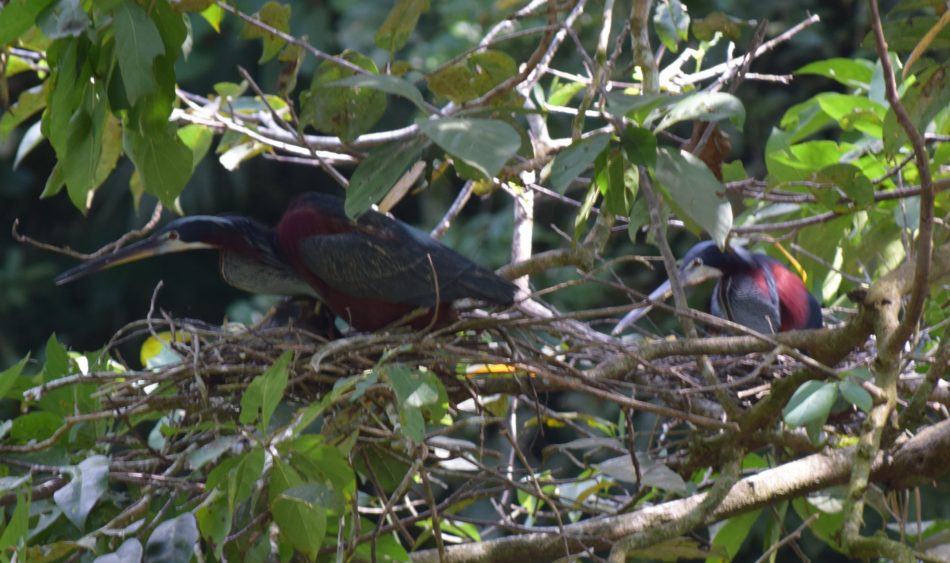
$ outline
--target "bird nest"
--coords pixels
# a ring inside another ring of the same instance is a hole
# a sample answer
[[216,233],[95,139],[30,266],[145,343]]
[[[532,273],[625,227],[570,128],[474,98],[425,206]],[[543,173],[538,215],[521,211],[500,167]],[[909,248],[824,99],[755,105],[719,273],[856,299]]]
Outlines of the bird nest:
[[[452,326],[419,331],[398,328],[373,334],[338,335],[319,315],[310,319],[282,311],[253,327],[217,327],[186,319],[154,318],[132,323],[117,333],[99,360],[86,368],[73,361],[71,372],[28,390],[26,401],[40,401],[69,389],[81,398],[77,412],[49,437],[20,446],[4,446],[8,453],[30,453],[81,442],[98,455],[107,455],[110,477],[127,483],[131,494],[115,501],[116,511],[104,528],[113,531],[136,525],[140,496],[212,510],[224,471],[248,490],[270,497],[269,504],[244,494],[235,497],[244,507],[217,545],[240,551],[267,537],[270,518],[278,518],[273,491],[280,479],[325,484],[327,526],[320,550],[364,557],[377,548],[395,557],[437,535],[436,542],[472,540],[474,527],[498,519],[494,525],[513,533],[533,529],[563,526],[568,513],[573,521],[621,512],[651,492],[660,498],[687,494],[693,471],[720,465],[724,454],[716,448],[734,427],[727,423],[721,394],[728,394],[735,408],[750,412],[766,401],[772,384],[793,379],[803,365],[776,353],[710,357],[721,384],[708,384],[694,353],[655,354],[667,341],[629,345],[590,330],[588,325],[556,316],[466,314]],[[772,409],[754,441],[782,452],[816,452],[804,433],[779,427]],[[121,344],[145,339],[152,367],[132,370],[108,354]],[[851,408],[837,422],[854,426],[862,416]],[[240,471],[249,462],[256,468],[248,475]],[[258,455],[268,463],[253,465]]]

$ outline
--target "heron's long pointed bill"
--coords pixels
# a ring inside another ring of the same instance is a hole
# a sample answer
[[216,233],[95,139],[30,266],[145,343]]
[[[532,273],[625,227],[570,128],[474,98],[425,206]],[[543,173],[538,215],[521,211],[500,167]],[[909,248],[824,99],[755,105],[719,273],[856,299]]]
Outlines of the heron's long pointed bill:
[[[652,310],[653,302],[664,301],[672,295],[671,281],[667,280],[651,292],[647,297],[643,306],[631,311],[621,319],[611,332],[612,335],[617,335],[636,322]],[[699,284],[710,279],[721,277],[723,273],[719,270],[705,265],[702,265],[680,270],[681,284],[685,287]]]
[[54,281],[56,285],[62,285],[100,271],[120,265],[159,255],[201,248],[214,248],[209,245],[201,243],[186,243],[179,240],[172,240],[165,238],[149,238],[119,249],[111,254],[89,260],[57,276]]

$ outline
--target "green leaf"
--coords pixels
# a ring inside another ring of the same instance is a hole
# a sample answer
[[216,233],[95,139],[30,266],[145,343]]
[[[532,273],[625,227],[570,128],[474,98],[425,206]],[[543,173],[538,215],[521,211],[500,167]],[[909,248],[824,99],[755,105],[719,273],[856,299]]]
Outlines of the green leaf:
[[564,106],[570,102],[576,94],[588,87],[582,82],[570,82],[556,87],[552,86],[552,90],[548,96],[547,103],[554,106]]
[[654,110],[673,105],[683,99],[686,95],[656,94],[631,96],[618,91],[607,93],[607,108],[610,113],[619,117],[627,117],[642,126],[655,119]]
[[863,59],[831,58],[812,62],[796,70],[793,74],[802,75],[818,75],[832,79],[850,88],[869,90],[874,70],[874,64],[870,61]]
[[762,511],[760,509],[729,518],[722,526],[717,528],[711,542],[711,547],[714,551],[719,550],[723,552],[721,557],[707,558],[705,563],[717,563],[721,561],[733,561]]
[[374,148],[357,167],[352,176],[347,190],[344,208],[348,217],[355,218],[383,198],[411,165],[419,159],[427,142],[423,139],[418,138],[410,142],[393,142]]
[[178,129],[177,134],[186,147],[192,150],[192,170],[194,170],[206,155],[210,148],[213,140],[214,135],[210,129],[204,126],[196,124],[190,124]]
[[725,194],[725,189],[704,163],[692,154],[668,147],[659,148],[655,174],[663,189],[663,194],[669,205],[686,222],[707,232],[717,245],[722,247],[733,223],[733,215],[731,205]]
[[656,137],[649,129],[633,126],[624,129],[621,138],[621,144],[626,154],[629,161],[634,165],[646,166],[652,168],[656,166],[657,143]]
[[76,112],[69,121],[68,136],[68,145],[69,149],[62,161],[64,177],[70,199],[76,208],[85,213],[91,202],[90,193],[94,186],[95,174],[102,150],[101,137],[105,114],[105,104],[99,104],[100,111],[96,111],[95,118],[83,110]]
[[605,150],[610,139],[609,135],[599,134],[587,138],[575,141],[568,147],[558,153],[551,165],[550,183],[554,189],[561,193],[565,191],[572,181],[587,169],[595,160],[599,154]]
[[395,53],[405,45],[412,33],[421,14],[429,10],[429,0],[397,0],[386,19],[377,31],[374,38],[377,46],[391,53]]
[[79,529],[83,530],[86,518],[97,502],[106,491],[108,484],[109,460],[105,455],[93,455],[81,462],[70,471],[72,478],[69,483],[54,493],[53,497],[56,504],[67,518]]
[[678,41],[687,39],[690,19],[687,13],[687,8],[678,0],[667,0],[657,5],[653,18],[655,31],[665,46],[675,54],[678,50]]
[[279,357],[277,361],[262,374],[253,380],[243,395],[241,401],[241,411],[239,419],[242,424],[249,424],[255,421],[259,421],[259,429],[266,434],[271,417],[283,396],[289,377],[289,365],[293,355],[292,351],[287,350]]
[[814,99],[822,110],[830,117],[838,122],[839,126],[846,131],[857,130],[877,139],[882,139],[882,124],[885,117],[886,107],[865,97],[828,92],[815,95]]
[[54,0],[12,0],[5,4],[0,13],[0,45],[5,45],[14,41],[26,32],[34,25],[38,15]]
[[[301,93],[300,100],[301,108],[300,119],[302,124],[310,124],[316,129],[337,135],[345,142],[351,141],[370,129],[384,114],[387,104],[386,93],[373,88],[359,87],[341,88],[332,84],[344,78],[355,75],[356,71],[338,65],[331,61],[324,61],[317,68],[313,77],[310,89]],[[355,51],[345,51],[340,57],[373,74],[379,73],[373,60]]]
[[55,333],[50,335],[47,341],[45,351],[45,361],[43,371],[43,381],[48,382],[69,374],[69,360],[67,350],[57,339]]
[[305,475],[308,481],[319,482],[328,482],[333,490],[339,493],[339,499],[350,498],[356,493],[356,478],[353,470],[343,453],[339,448],[324,443],[323,436],[307,434],[299,437],[288,444],[286,449],[292,457],[293,464]]
[[837,383],[811,380],[806,382],[797,389],[783,410],[783,417],[787,425],[792,428],[801,427],[813,422],[824,422],[833,406],[837,393]]
[[116,54],[122,79],[129,102],[133,104],[142,96],[153,92],[158,88],[153,67],[155,58],[166,53],[158,27],[145,11],[134,2],[127,1],[116,7],[113,15],[116,43]]
[[774,147],[771,138],[766,148],[766,160],[771,181],[788,182],[806,180],[814,171],[840,162],[844,154],[853,149],[853,145],[847,144],[839,144],[832,141],[821,140],[804,142],[786,147]]
[[130,127],[125,127],[123,131],[123,145],[126,153],[133,162],[142,179],[145,191],[159,198],[166,207],[173,209],[177,207],[176,199],[183,190],[191,175],[192,167],[192,151],[179,139],[174,124],[142,134]]
[[42,84],[21,92],[15,103],[10,106],[3,114],[0,118],[0,141],[5,141],[10,134],[14,129],[39,111],[45,108],[47,103],[47,89],[49,82],[47,81]]
[[225,541],[232,529],[234,516],[226,495],[218,495],[213,501],[202,504],[194,513],[197,525],[201,534],[213,547],[214,556],[219,560],[223,560],[223,554]]
[[138,562],[142,560],[143,552],[143,547],[138,539],[134,538],[130,538],[123,542],[117,551],[99,556],[94,559],[92,563],[123,563]]
[[713,122],[728,118],[737,126],[741,127],[745,118],[745,110],[741,101],[736,97],[730,94],[721,92],[701,92],[689,96],[675,103],[669,112],[660,122],[655,131],[660,131],[680,122],[698,120]]
[[521,145],[521,139],[517,131],[510,125],[502,121],[472,118],[444,118],[424,121],[419,124],[420,130],[449,154],[475,169],[486,178],[491,178],[497,175],[508,161],[516,155]]
[[271,504],[271,511],[282,536],[288,539],[295,549],[306,555],[309,559],[314,560],[322,544],[326,531],[326,509],[319,505],[320,487],[315,484],[304,484],[284,490]]
[[374,74],[370,75],[356,74],[327,84],[326,87],[341,87],[368,88],[403,97],[409,100],[421,110],[426,111],[422,94],[412,83],[398,76]]
[[404,434],[416,442],[422,442],[425,437],[425,426],[423,416],[423,411],[429,414],[431,419],[440,419],[446,413],[447,395],[445,390],[438,378],[432,372],[411,369],[401,364],[389,364],[382,367],[382,371],[395,392]]
[[17,443],[25,444],[31,441],[42,441],[52,436],[64,423],[63,417],[54,413],[43,411],[34,411],[18,416],[13,419],[10,431],[10,437]]
[[175,518],[161,523],[152,533],[146,544],[143,563],[173,563],[191,560],[199,537],[196,519],[192,513],[186,512]]
[[623,152],[618,149],[613,149],[601,153],[596,160],[594,180],[599,191],[604,199],[604,207],[607,211],[616,215],[628,216],[639,187],[639,176],[637,167],[628,165],[624,158]]
[[[487,50],[469,56],[461,62],[445,67],[430,75],[426,79],[429,89],[438,97],[447,99],[457,104],[462,104],[483,95],[509,78],[516,75],[518,70],[517,62],[509,55],[501,51]],[[509,91],[492,100],[490,105],[497,106],[514,105],[519,98],[517,92]]]
[[15,494],[16,502],[11,516],[9,521],[0,534],[0,553],[7,553],[8,548],[17,544],[21,538],[24,538],[29,531],[29,515],[31,502],[29,496],[19,491]]
[[215,4],[213,4],[201,12],[201,16],[206,20],[217,33],[220,33],[220,24],[223,18],[224,13],[222,8]]
[[869,392],[859,384],[852,381],[844,381],[840,383],[839,388],[844,399],[867,414],[873,406],[873,400]]
[[[868,207],[874,203],[874,187],[869,178],[858,168],[852,164],[846,163],[837,163],[823,168],[810,176],[807,180],[817,184],[809,189],[815,196],[818,202],[830,210],[844,212]],[[841,200],[843,198],[850,199],[850,202]]]
[[[271,59],[279,53],[286,43],[284,39],[251,23],[246,23],[240,35],[243,39],[253,39],[260,38],[263,42],[263,52],[259,62],[263,63]],[[291,5],[284,5],[274,1],[268,1],[255,16],[263,23],[277,30],[285,33],[289,32],[289,24],[291,13]]]
[[67,37],[75,37],[83,33],[91,25],[91,20],[83,9],[80,0],[60,0],[46,9],[39,15],[36,23],[46,37],[53,40]]
[[1,372],[0,373],[0,398],[6,398],[8,392],[13,388],[26,364],[29,360],[30,357],[28,353],[20,361]]

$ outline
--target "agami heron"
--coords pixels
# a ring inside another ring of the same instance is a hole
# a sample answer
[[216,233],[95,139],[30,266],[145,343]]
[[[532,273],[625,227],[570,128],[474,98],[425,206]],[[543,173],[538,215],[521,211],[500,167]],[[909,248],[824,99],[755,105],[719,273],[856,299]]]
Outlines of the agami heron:
[[56,278],[56,284],[66,283],[102,269],[156,255],[196,249],[215,249],[220,251],[220,268],[223,279],[231,285],[250,292],[284,295],[305,295],[318,297],[337,315],[359,330],[377,330],[398,320],[416,308],[430,308],[431,312],[416,319],[412,326],[421,328],[433,320],[443,323],[454,318],[452,303],[465,297],[503,306],[514,302],[515,286],[426,235],[386,215],[369,210],[354,221],[344,214],[342,199],[333,196],[311,193],[294,200],[285,212],[276,231],[253,220],[238,215],[194,216],[176,219],[148,238],[107,255],[83,263]]
[[[735,245],[721,250],[711,241],[702,241],[691,248],[680,263],[679,272],[683,286],[694,285],[713,278],[718,278],[710,305],[711,313],[765,334],[783,331],[817,328],[822,326],[821,306],[806,289],[801,279],[780,262],[765,254],[754,253]],[[647,313],[651,307],[647,306],[629,312],[614,328],[613,334],[618,334]],[[668,279],[647,297],[651,301],[666,298],[672,291]]]

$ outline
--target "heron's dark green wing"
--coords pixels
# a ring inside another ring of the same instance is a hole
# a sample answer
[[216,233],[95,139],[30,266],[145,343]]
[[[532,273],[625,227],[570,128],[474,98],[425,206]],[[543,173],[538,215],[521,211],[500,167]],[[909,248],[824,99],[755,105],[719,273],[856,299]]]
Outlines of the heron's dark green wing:
[[512,303],[514,287],[493,273],[483,269],[461,255],[424,234],[380,214],[371,212],[363,215],[350,231],[308,237],[299,243],[300,253],[308,268],[320,279],[332,287],[355,297],[418,306],[434,306],[437,300],[444,303],[467,297],[498,303]]

